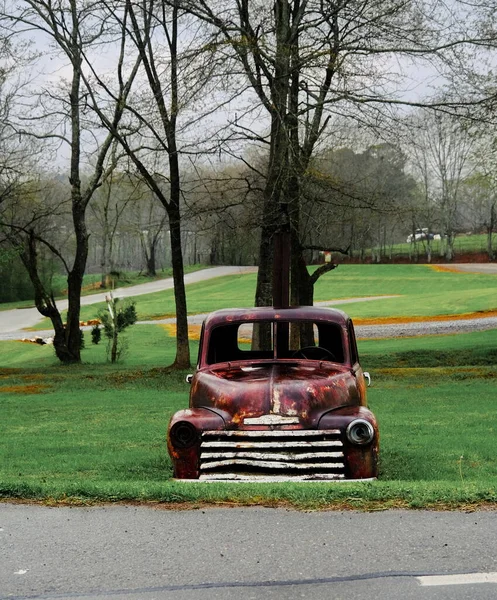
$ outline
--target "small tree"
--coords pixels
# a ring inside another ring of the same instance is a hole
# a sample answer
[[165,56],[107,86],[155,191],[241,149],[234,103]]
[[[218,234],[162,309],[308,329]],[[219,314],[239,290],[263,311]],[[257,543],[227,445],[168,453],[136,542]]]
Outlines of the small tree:
[[[136,306],[134,302],[126,302],[119,306],[120,299],[115,297],[110,293],[106,298],[108,311],[99,311],[98,317],[102,323],[105,335],[109,339],[107,352],[110,354],[112,364],[116,362],[127,348],[126,341],[118,336],[128,327],[136,323],[137,317],[136,310]],[[99,338],[94,329],[92,336],[94,343],[98,343]]]

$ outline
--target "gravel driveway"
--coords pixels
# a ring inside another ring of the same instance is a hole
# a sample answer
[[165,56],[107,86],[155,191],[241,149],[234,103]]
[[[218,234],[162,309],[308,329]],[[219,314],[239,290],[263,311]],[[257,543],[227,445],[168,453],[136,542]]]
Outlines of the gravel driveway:
[[456,263],[452,264],[441,264],[436,266],[438,266],[461,272],[477,273],[484,274],[497,275],[497,263]]

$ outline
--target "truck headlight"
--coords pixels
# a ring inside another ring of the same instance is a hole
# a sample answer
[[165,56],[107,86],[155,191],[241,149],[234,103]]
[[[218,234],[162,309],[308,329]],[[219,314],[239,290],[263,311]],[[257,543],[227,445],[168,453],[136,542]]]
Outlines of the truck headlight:
[[349,424],[347,428],[346,433],[348,439],[351,443],[359,445],[364,445],[370,443],[373,439],[374,435],[374,431],[373,427],[370,422],[364,419],[356,419]]
[[170,431],[170,438],[173,445],[177,448],[188,448],[194,446],[198,439],[198,432],[194,425],[187,421],[179,421],[173,425]]

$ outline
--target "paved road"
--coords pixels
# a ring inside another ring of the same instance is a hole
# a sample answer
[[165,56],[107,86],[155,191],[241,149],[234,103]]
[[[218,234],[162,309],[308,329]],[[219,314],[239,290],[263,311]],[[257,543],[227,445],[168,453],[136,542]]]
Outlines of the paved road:
[[[61,508],[0,504],[0,600],[28,598],[98,600],[230,600],[306,598],[312,600],[378,598],[382,600],[447,599],[496,599],[497,592],[497,511],[470,513],[411,511],[389,511],[377,513],[335,512],[301,512],[262,508],[210,509],[190,511],[170,511],[144,507],[114,506],[87,508]],[[489,579],[490,583],[457,585],[457,579],[443,579],[438,587],[434,576],[459,575],[478,572],[473,580]]]
[[[24,328],[32,327],[40,322],[43,318],[36,308],[28,308],[4,311],[0,311],[0,339],[18,339],[26,336],[26,332],[19,332]],[[240,274],[257,271],[256,267],[242,267],[221,266],[198,271],[185,275],[185,284],[194,283],[225,275]],[[124,298],[148,294],[173,288],[173,278],[159,280],[125,288],[118,288],[113,291],[114,296]],[[81,297],[81,305],[89,305],[105,301],[107,292]],[[68,304],[67,300],[61,300],[57,302],[58,310],[66,310]],[[11,336],[1,334],[15,334]]]

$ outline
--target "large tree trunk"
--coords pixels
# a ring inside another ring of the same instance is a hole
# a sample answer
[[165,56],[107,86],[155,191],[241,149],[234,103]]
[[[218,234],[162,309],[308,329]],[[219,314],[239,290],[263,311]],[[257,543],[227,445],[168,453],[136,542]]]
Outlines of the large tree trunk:
[[176,356],[173,367],[188,369],[191,365],[188,330],[186,293],[184,279],[184,267],[181,237],[180,192],[181,192],[179,162],[176,147],[175,115],[169,133],[169,153],[170,185],[170,200],[165,207],[168,213],[170,230],[171,256],[172,263],[176,314],[176,325],[177,329],[176,340]]
[[73,350],[68,346],[67,331],[62,320],[62,317],[57,307],[53,296],[48,294],[43,283],[40,278],[39,274],[37,256],[36,240],[33,232],[31,232],[20,252],[20,257],[28,273],[34,289],[35,297],[35,304],[38,311],[44,316],[51,320],[54,331],[54,339],[53,343],[55,352],[57,357],[61,362],[66,363],[74,362],[75,358]]
[[81,344],[82,336],[80,326],[80,315],[81,303],[80,299],[84,272],[84,266],[81,272],[81,265],[77,265],[70,273],[68,277],[68,302],[67,321],[65,329],[66,346],[68,351],[68,357],[64,362],[81,362]]
[[[271,306],[273,297],[273,267],[274,237],[276,230],[274,223],[261,226],[261,236],[259,250],[259,260],[255,298],[255,306]],[[254,323],[252,339],[252,348],[255,350],[267,350],[271,349],[271,329],[267,324],[259,323]],[[270,199],[267,204],[272,204]],[[266,214],[266,209],[263,214]]]
[[[273,102],[276,109],[271,112],[271,141],[270,154],[264,196],[259,257],[259,263],[255,299],[255,306],[271,306],[273,297],[273,288],[272,284],[273,270],[274,236],[281,224],[281,206],[282,194],[286,188],[286,182],[288,159],[288,145],[287,132],[284,121],[286,110],[288,67],[288,60],[283,57],[277,63],[277,72],[281,75],[275,77],[275,84],[272,91]],[[265,326],[254,326],[253,339],[253,349],[266,349],[271,347],[270,328]]]
[[187,309],[186,293],[184,281],[184,269],[181,245],[181,230],[180,223],[179,208],[171,209],[170,219],[170,228],[171,250],[175,300],[176,312],[176,324],[177,328],[176,341],[176,356],[173,366],[179,368],[191,368],[188,334]]
[[290,11],[288,0],[276,0],[274,4],[277,44],[275,59],[275,69],[271,95],[272,106],[271,113],[270,150],[269,162],[264,193],[264,202],[262,218],[259,265],[255,301],[255,306],[270,306],[272,302],[273,247],[274,241],[274,235],[279,225],[281,198],[287,184],[288,149],[289,143],[286,125],[287,105],[289,86],[289,61],[288,46],[290,31]]
[[80,164],[81,158],[80,92],[81,76],[81,66],[82,62],[80,54],[79,41],[75,28],[73,48],[75,53],[72,85],[70,94],[71,112],[71,148],[70,175],[72,214],[76,244],[75,255],[73,265],[68,275],[68,301],[67,322],[65,330],[66,345],[69,355],[67,362],[80,362],[81,343],[80,318],[81,303],[80,299],[88,252],[88,236],[85,218],[86,204],[83,200],[81,192]]

